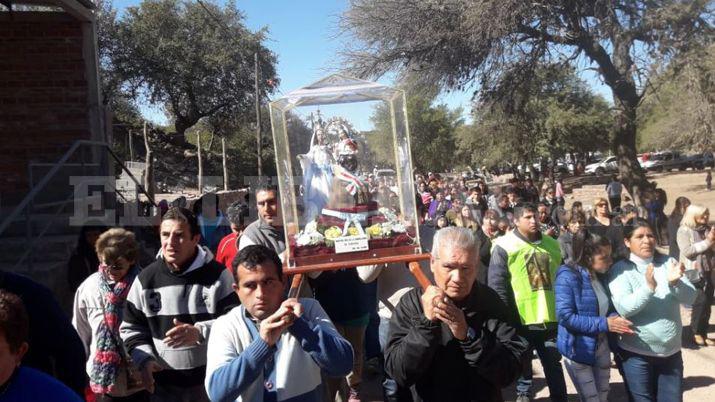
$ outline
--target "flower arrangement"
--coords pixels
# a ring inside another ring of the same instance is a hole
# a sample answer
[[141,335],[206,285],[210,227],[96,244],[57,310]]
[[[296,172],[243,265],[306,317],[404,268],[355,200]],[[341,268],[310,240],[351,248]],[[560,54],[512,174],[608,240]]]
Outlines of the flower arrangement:
[[[314,246],[323,244],[332,247],[336,238],[347,236],[355,236],[360,235],[363,231],[354,225],[358,223],[351,223],[344,235],[341,227],[334,225],[329,226],[320,224],[316,221],[310,221],[296,237],[296,246]],[[363,230],[369,239],[387,239],[407,232],[407,230],[404,224],[400,223],[396,215],[385,208],[385,211],[380,211],[389,220],[379,223],[375,223]]]

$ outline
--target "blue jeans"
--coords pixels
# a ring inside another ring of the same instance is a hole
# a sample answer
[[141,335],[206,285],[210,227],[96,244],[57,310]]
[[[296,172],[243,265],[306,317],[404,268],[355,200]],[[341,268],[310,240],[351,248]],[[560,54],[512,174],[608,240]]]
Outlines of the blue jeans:
[[[535,349],[541,362],[543,368],[550,394],[550,400],[556,402],[567,402],[567,393],[563,370],[561,363],[561,355],[558,351],[556,345],[557,328],[541,329],[529,329],[525,327],[519,333],[528,340],[532,348]],[[533,379],[533,374],[531,366],[531,359],[532,355],[531,350],[524,354],[524,364],[522,375],[518,378],[516,387],[518,395],[530,395]]]
[[637,354],[622,350],[621,355],[623,359],[623,370],[627,380],[629,391],[634,402],[673,402],[682,401],[683,364],[681,351],[668,357],[654,357]]

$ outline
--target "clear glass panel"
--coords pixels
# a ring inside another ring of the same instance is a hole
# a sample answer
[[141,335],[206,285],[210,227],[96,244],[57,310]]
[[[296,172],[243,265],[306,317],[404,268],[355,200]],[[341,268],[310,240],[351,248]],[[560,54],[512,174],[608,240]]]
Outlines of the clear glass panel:
[[332,75],[309,86],[292,92],[271,104],[271,117],[284,223],[288,248],[287,268],[325,268],[326,264],[350,266],[387,261],[409,260],[420,253],[412,167],[404,92],[379,84],[336,75]]

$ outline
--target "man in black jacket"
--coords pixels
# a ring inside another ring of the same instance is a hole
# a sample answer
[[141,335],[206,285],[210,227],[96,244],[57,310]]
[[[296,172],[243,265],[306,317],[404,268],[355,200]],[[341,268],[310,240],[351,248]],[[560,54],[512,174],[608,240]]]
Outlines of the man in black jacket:
[[431,268],[437,286],[430,286],[425,291],[415,288],[402,297],[391,319],[385,366],[386,370],[399,385],[405,387],[414,386],[413,393],[420,401],[502,401],[501,389],[511,383],[520,372],[522,355],[527,349],[528,345],[507,322],[506,307],[494,291],[476,281],[479,254],[477,240],[471,231],[465,228],[450,227],[439,230],[435,236],[432,251]]

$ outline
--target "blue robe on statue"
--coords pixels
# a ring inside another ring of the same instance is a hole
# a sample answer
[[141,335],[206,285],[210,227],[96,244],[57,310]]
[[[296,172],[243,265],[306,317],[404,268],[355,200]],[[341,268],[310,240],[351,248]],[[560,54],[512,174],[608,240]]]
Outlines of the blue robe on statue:
[[331,164],[332,160],[331,154],[327,145],[313,145],[307,154],[298,156],[303,172],[303,184],[304,222],[309,222],[319,215],[328,201],[331,183],[333,178],[333,172]]

